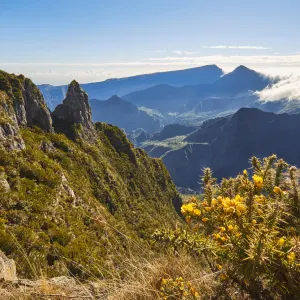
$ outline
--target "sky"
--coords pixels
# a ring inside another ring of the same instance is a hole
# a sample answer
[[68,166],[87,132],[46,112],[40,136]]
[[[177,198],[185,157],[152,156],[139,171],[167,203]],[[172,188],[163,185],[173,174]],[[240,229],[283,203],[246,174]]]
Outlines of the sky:
[[161,71],[182,69],[210,64],[216,64],[227,72],[242,64],[261,72],[276,75],[300,74],[300,41],[299,37],[300,21],[299,15],[300,7],[300,0],[193,0],[90,0],[86,1],[74,0],[0,0],[0,68],[8,72],[22,73],[38,84],[46,83],[55,85],[66,84],[75,79],[81,83],[101,81],[107,79]]

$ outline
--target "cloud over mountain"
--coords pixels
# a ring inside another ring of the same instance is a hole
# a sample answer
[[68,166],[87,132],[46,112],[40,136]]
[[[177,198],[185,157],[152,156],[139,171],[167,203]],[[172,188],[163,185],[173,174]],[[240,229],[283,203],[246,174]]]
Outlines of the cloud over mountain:
[[285,99],[290,100],[300,100],[300,75],[298,74],[293,74],[289,76],[284,78],[283,78],[277,83],[261,91],[256,93],[260,98],[263,101],[273,101]]

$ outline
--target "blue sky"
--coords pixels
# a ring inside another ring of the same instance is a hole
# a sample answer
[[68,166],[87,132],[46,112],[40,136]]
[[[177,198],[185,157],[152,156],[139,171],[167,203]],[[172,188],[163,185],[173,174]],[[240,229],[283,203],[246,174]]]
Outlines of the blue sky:
[[267,0],[238,1],[234,0],[200,0],[196,1],[162,0],[109,0],[87,1],[71,0],[0,0],[0,68],[9,72],[22,73],[30,77],[37,83],[65,84],[74,78],[81,82],[99,81],[112,77],[120,77],[165,70],[180,69],[214,63],[228,71],[241,63],[267,73],[278,74],[289,72],[298,72],[300,65],[300,41],[299,37],[300,21],[299,15],[300,3],[296,0],[275,1]]

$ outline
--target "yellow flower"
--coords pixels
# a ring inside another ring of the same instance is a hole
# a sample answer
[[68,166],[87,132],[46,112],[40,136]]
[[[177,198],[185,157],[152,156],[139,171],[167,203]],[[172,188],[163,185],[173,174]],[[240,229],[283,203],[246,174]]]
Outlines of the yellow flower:
[[222,196],[218,196],[217,199],[221,204],[223,200],[223,197]]
[[254,218],[251,222],[253,225],[257,224],[257,222]]
[[288,252],[287,258],[289,261],[291,263],[295,261],[295,252],[290,252],[289,254]]
[[200,216],[201,215],[201,211],[198,209],[194,209],[193,211],[193,215],[196,216]]
[[207,222],[209,219],[205,217],[203,219],[202,217],[202,222]]
[[189,223],[191,222],[191,217],[189,216],[186,217],[186,222]]
[[273,190],[274,193],[279,194],[283,191],[279,188],[281,187],[275,186]]
[[223,226],[219,227],[219,228],[221,232],[225,232],[226,230],[224,226]]
[[261,189],[263,185],[263,178],[260,176],[255,174],[252,178],[255,186],[259,189]]
[[220,270],[224,269],[223,268],[222,265],[218,264],[215,266]]
[[285,240],[282,236],[278,241],[278,243],[277,241],[278,246],[282,247],[285,243]]
[[211,207],[205,207],[205,210],[209,212],[210,210],[211,212]]
[[213,206],[216,206],[218,203],[216,199],[214,197],[211,202],[212,207]]
[[220,275],[221,280],[226,280],[227,279],[227,275],[223,273]]
[[247,209],[246,205],[239,203],[238,203],[236,207],[236,209],[242,213],[244,213]]
[[207,206],[208,204],[208,203],[205,199],[202,203],[202,206]]
[[243,173],[245,176],[248,176],[248,174],[247,170],[244,170]]
[[234,226],[232,225],[228,225],[228,231],[233,231],[234,230]]
[[220,239],[221,238],[220,234],[213,234],[213,237],[216,239]]

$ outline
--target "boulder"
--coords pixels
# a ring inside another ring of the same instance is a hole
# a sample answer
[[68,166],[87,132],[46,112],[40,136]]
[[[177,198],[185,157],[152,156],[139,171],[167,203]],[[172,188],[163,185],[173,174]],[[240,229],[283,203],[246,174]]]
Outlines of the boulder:
[[16,269],[15,261],[12,259],[8,259],[5,254],[1,251],[0,252],[0,280],[10,281],[14,281],[17,280]]

